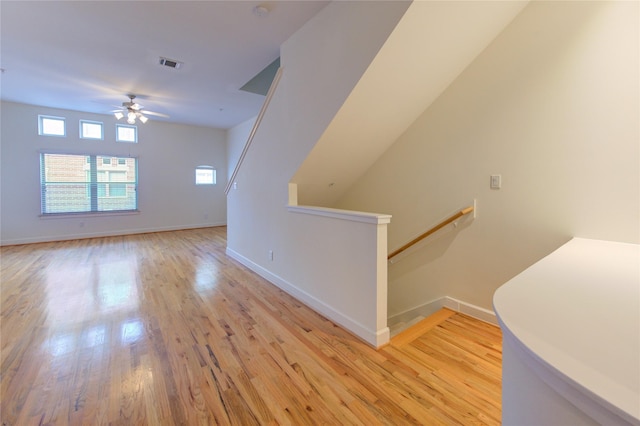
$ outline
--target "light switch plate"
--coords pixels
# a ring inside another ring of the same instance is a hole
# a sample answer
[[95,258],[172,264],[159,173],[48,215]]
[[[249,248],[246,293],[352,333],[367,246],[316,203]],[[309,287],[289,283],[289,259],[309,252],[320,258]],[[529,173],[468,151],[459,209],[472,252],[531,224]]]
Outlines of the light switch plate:
[[490,188],[493,189],[500,189],[501,187],[501,175],[491,175],[490,180]]

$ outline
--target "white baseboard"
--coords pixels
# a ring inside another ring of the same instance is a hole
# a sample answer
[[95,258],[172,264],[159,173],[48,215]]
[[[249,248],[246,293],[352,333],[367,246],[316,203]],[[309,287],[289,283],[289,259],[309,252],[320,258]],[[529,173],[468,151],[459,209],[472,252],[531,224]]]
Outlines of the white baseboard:
[[402,322],[408,322],[419,316],[427,317],[444,307],[470,316],[480,320],[494,325],[498,325],[497,317],[494,312],[447,296],[437,299],[426,303],[406,311],[390,316],[387,321],[388,325],[393,325]]
[[406,323],[411,321],[411,320],[420,316],[427,317],[433,314],[439,310],[444,306],[444,297],[423,304],[414,308],[408,310],[388,317],[387,322],[388,326],[392,326],[399,323]]
[[298,300],[317,312],[351,332],[369,344],[377,348],[381,347],[389,342],[390,336],[389,328],[385,327],[380,330],[370,330],[348,316],[341,312],[336,310],[312,295],[304,291],[247,258],[227,247],[226,252],[229,256]]
[[221,222],[217,223],[197,224],[179,226],[160,227],[119,230],[85,233],[59,235],[55,236],[43,236],[3,240],[0,241],[0,246],[4,246],[24,244],[63,241],[114,236],[131,235],[158,232],[174,231],[222,226],[226,226],[226,222]]
[[446,307],[457,312],[463,313],[467,315],[488,323],[495,325],[499,325],[496,315],[494,311],[485,309],[472,304],[468,303],[446,296],[445,298],[443,307]]

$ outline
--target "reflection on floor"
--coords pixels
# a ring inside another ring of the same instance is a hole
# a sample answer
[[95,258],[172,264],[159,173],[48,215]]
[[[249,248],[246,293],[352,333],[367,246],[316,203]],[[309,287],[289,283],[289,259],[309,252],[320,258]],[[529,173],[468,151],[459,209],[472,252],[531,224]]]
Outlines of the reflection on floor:
[[204,229],[8,247],[2,247],[1,294],[2,377],[0,415],[3,424],[242,424],[500,424],[500,329],[455,313],[414,338],[393,342],[378,352],[226,256],[226,227]]

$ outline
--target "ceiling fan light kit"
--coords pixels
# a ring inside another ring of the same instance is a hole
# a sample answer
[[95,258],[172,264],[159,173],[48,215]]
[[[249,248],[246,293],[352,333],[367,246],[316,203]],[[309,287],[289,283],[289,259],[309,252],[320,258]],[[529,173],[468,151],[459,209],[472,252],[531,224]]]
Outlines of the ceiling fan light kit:
[[132,125],[136,123],[136,119],[139,119],[143,124],[147,122],[148,118],[143,114],[154,115],[167,118],[170,116],[164,114],[148,111],[144,111],[142,106],[134,102],[136,95],[130,94],[126,96],[128,96],[130,100],[127,102],[123,102],[120,110],[113,111],[115,118],[119,120],[126,117],[127,123]]

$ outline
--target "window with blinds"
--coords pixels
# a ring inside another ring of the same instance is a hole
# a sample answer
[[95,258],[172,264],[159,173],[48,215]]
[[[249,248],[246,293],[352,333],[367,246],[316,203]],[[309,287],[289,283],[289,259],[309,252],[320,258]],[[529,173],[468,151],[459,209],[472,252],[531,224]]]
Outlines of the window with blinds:
[[94,155],[81,155],[41,153],[41,214],[50,214],[137,211],[137,159],[128,157],[121,158],[108,156]]

